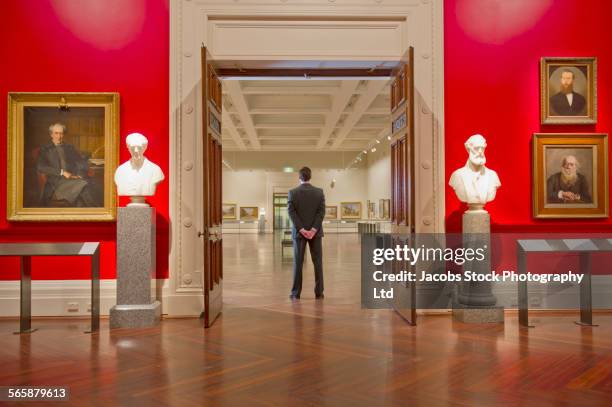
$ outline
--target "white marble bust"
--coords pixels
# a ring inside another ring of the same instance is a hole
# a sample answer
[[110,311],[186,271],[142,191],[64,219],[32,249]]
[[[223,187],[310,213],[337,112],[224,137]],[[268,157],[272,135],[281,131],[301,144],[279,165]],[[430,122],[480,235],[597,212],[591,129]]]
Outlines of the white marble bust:
[[454,190],[459,200],[466,203],[472,207],[478,207],[482,208],[486,203],[494,200],[497,190],[501,185],[498,175],[495,171],[486,167],[485,149],[487,145],[484,137],[478,133],[470,137],[464,144],[469,156],[465,166],[454,171],[450,177],[449,184]]
[[126,137],[126,143],[131,155],[131,159],[122,164],[117,168],[114,178],[120,196],[132,196],[132,203],[144,204],[144,196],[151,196],[155,194],[157,184],[164,180],[164,175],[160,167],[147,159],[144,155],[148,145],[148,141],[145,136],[139,133],[132,133]]

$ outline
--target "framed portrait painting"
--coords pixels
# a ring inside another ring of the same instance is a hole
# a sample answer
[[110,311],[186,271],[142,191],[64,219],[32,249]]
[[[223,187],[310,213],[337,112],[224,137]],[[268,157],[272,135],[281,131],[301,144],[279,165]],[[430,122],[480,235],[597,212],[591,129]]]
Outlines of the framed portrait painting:
[[223,219],[226,220],[233,220],[237,219],[237,206],[236,204],[228,203],[223,203],[222,205],[222,209]]
[[326,206],[325,209],[325,215],[324,219],[337,219],[338,217],[338,210],[337,206]]
[[368,200],[367,204],[368,208],[368,219],[373,219],[376,217],[376,213],[375,202],[371,201]]
[[535,133],[533,139],[533,209],[535,218],[597,218],[608,217],[608,158],[607,135],[598,133],[588,134],[565,134]]
[[241,206],[240,209],[240,220],[257,220],[259,216],[259,209],[257,206],[253,207],[245,207]]
[[343,202],[340,204],[341,214],[341,219],[361,219],[361,210],[362,202]]
[[597,59],[593,57],[583,58],[566,58],[546,57],[541,59],[540,73],[541,101],[541,124],[595,124],[597,120]]
[[116,193],[113,178],[118,156],[119,108],[119,93],[9,93],[8,101],[7,218],[12,221],[111,221],[115,219],[116,209]]

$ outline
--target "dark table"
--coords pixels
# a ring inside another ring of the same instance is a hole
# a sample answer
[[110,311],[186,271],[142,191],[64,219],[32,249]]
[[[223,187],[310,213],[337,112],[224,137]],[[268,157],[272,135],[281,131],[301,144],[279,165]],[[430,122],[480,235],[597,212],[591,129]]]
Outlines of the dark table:
[[[598,252],[612,252],[612,239],[533,239],[517,240],[517,247],[518,273],[521,274],[527,273],[526,266],[528,253],[575,253],[579,255],[580,269],[584,276],[580,284],[580,321],[575,323],[580,325],[593,326],[592,319],[591,269],[591,253]],[[534,327],[529,325],[528,312],[528,298],[527,281],[519,281],[518,286],[519,318],[519,325],[529,327]]]
[[99,275],[100,265],[100,242],[83,242],[81,243],[0,243],[0,256],[16,256],[20,258],[20,330],[16,334],[33,332],[36,330],[31,328],[31,258],[34,256],[87,256],[91,257],[91,330],[86,332],[89,333],[99,330],[100,296],[99,297],[100,285]]

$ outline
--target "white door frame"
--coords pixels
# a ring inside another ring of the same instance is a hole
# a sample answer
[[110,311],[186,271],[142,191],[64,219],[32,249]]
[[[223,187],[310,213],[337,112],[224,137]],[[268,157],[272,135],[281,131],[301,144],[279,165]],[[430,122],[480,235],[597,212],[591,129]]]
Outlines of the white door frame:
[[[415,126],[416,144],[417,232],[440,233],[444,231],[444,114],[443,89],[443,0],[300,0],[299,4],[286,0],[170,0],[170,198],[171,244],[169,264],[170,274],[163,288],[163,312],[172,315],[199,315],[202,310],[202,256],[201,240],[197,237],[202,206],[199,181],[200,125],[200,46],[206,44],[214,59],[235,60],[398,60],[410,45],[415,48]],[[318,47],[313,50],[313,40]]]

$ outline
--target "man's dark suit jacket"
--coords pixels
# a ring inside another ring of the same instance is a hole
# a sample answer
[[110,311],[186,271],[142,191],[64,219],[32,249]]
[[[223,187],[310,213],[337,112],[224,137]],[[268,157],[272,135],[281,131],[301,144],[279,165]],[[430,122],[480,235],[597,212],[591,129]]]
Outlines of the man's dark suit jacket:
[[[40,148],[37,164],[37,171],[47,175],[47,180],[43,190],[42,199],[43,203],[48,202],[61,178],[61,163],[59,154],[56,147],[53,143],[48,143]],[[66,166],[66,170],[74,175],[85,176],[87,168],[87,163],[73,145],[69,144],[62,144],[64,151],[64,155]]]
[[323,236],[323,229],[322,224],[325,214],[325,200],[323,190],[313,186],[309,183],[305,183],[289,191],[288,198],[288,212],[293,224],[292,227],[292,238],[298,238],[300,229],[310,230],[312,227],[317,229],[316,237]]
[[559,92],[550,98],[550,105],[553,111],[551,113],[552,115],[569,116],[582,116],[586,115],[586,100],[581,94],[574,92],[573,93],[572,105],[570,106],[565,93]]

